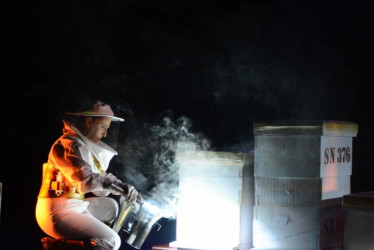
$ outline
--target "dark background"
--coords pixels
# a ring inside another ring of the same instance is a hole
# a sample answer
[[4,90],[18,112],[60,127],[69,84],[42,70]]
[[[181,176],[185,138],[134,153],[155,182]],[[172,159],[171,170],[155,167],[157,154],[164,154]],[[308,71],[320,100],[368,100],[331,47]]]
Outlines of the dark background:
[[[61,133],[61,113],[83,98],[96,98],[109,103],[118,114],[137,124],[153,124],[166,113],[175,119],[183,115],[192,121],[192,130],[210,139],[211,150],[244,151],[251,150],[253,143],[253,122],[264,120],[340,120],[358,123],[359,129],[353,145],[353,172],[351,180],[351,192],[374,190],[372,158],[373,125],[372,98],[374,1],[316,0],[290,1],[135,1],[130,0],[100,1],[13,1],[1,0],[0,12],[1,76],[1,130],[5,136],[2,141],[2,159],[0,180],[3,184],[1,219],[1,249],[41,249],[40,238],[44,236],[35,221],[34,209],[41,179],[41,165],[46,161],[50,146]],[[175,240],[175,220],[162,220],[163,228],[158,232],[152,232],[143,249],[150,249],[152,244],[166,243]],[[120,125],[129,132],[128,122]]]

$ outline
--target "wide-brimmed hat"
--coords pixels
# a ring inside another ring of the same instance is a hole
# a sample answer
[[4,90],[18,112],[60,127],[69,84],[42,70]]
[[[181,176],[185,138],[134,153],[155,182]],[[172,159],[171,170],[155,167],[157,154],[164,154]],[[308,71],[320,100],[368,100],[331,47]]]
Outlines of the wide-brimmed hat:
[[109,105],[100,101],[96,101],[92,106],[92,107],[87,110],[76,112],[64,112],[67,114],[72,115],[89,116],[106,117],[110,117],[112,121],[120,121],[120,122],[124,121],[124,119],[119,117],[114,116],[114,113]]

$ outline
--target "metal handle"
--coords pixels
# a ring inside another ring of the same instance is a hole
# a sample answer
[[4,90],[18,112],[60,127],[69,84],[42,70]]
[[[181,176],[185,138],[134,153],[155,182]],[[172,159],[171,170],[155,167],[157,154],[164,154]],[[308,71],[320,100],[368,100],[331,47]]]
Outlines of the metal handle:
[[157,223],[153,224],[156,225],[158,225],[159,226],[157,230],[155,231],[159,231],[161,228],[162,227],[161,224]]

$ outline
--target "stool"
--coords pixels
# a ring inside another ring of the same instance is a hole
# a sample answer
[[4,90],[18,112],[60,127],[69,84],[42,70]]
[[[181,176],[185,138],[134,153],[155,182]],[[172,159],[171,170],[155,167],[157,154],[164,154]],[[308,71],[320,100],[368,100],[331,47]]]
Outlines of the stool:
[[88,249],[93,249],[93,246],[96,245],[96,242],[89,240],[79,240],[61,239],[57,239],[50,237],[44,237],[40,240],[44,250],[63,250]]

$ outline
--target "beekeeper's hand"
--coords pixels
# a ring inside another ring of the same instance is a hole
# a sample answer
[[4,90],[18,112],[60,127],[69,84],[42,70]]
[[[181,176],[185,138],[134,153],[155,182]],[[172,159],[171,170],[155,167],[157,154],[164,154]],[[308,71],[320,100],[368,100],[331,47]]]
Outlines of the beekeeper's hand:
[[131,185],[126,183],[120,182],[117,182],[112,184],[112,186],[118,187],[120,190],[121,188],[121,194],[124,195],[127,201],[133,203],[137,201],[141,204],[143,203],[143,200],[141,196],[137,190]]
[[143,204],[144,201],[143,200],[141,196],[137,190],[131,185],[129,184],[124,184],[128,186],[127,187],[128,192],[126,196],[126,199],[130,202],[134,203],[134,202],[138,201],[138,203]]

